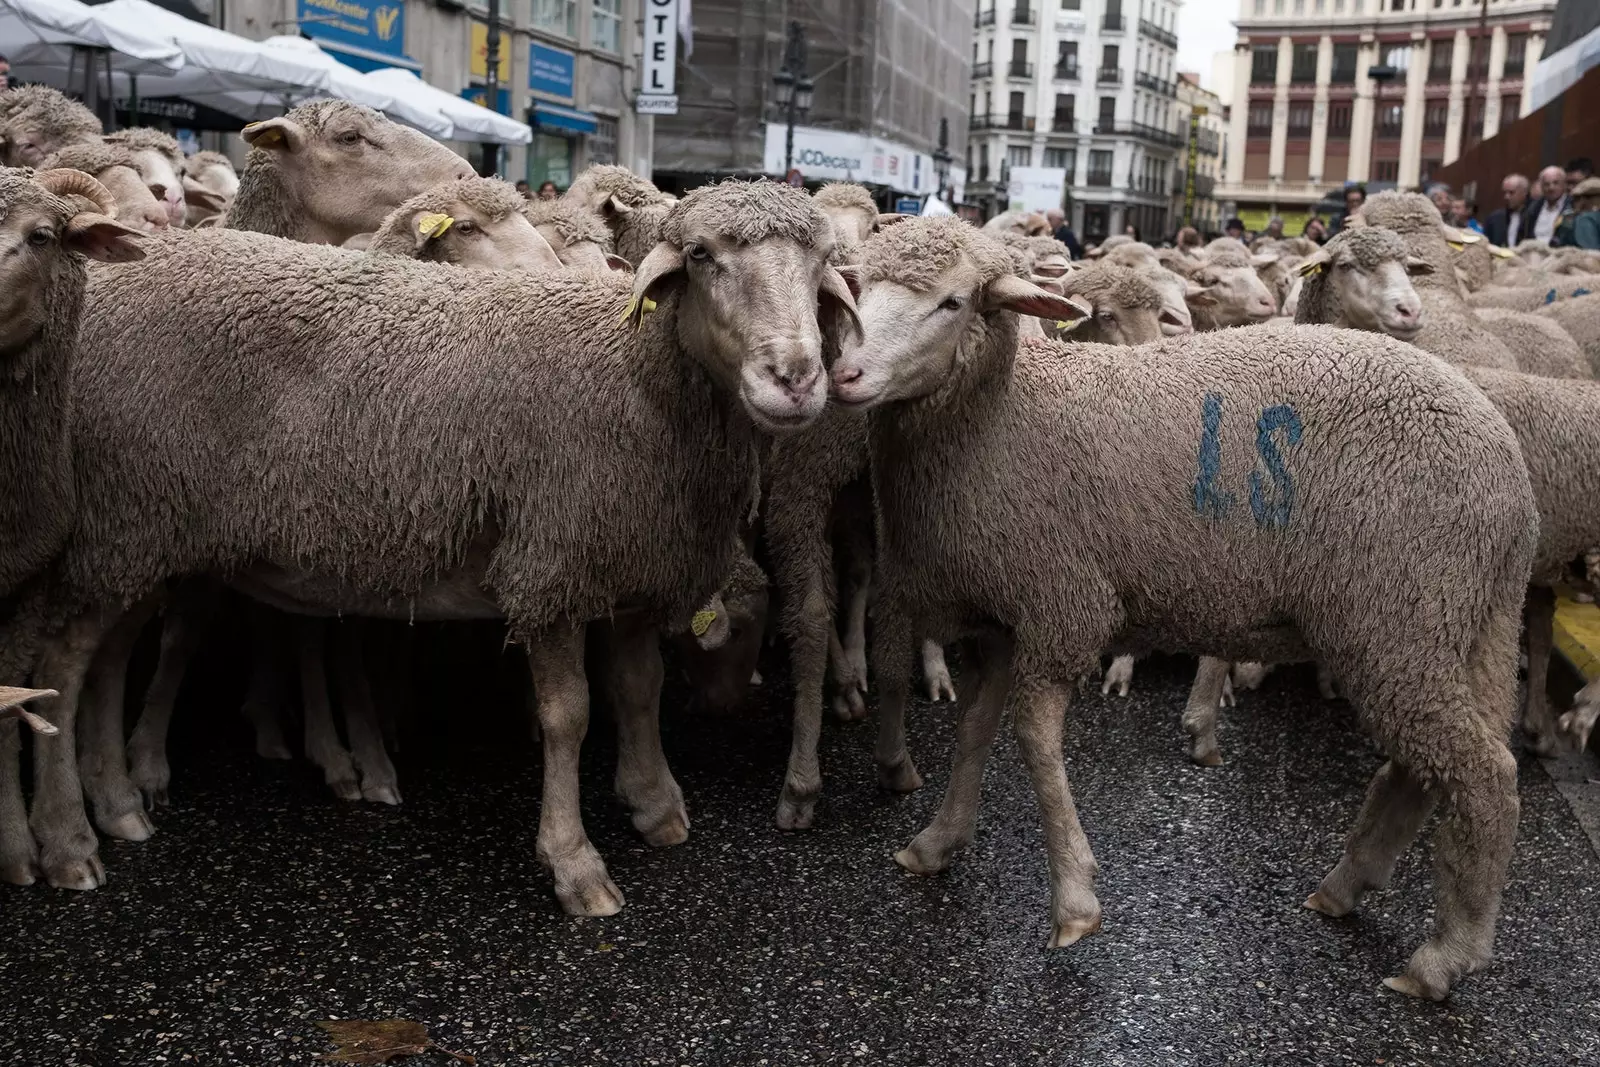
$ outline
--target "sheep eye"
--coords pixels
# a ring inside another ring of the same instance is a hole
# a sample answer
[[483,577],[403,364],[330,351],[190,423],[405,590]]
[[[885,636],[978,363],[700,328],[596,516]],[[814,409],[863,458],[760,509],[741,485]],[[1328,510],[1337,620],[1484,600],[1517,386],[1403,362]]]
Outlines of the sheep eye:
[[1344,271],[1349,271],[1355,269],[1355,264],[1350,261],[1342,261],[1337,264],[1337,269]]
[[35,247],[40,247],[48,244],[53,240],[54,236],[53,231],[46,228],[40,228],[32,231],[27,238],[28,244]]
[[360,142],[361,138],[360,134],[355,131],[346,131],[338,136],[339,143],[346,145],[354,145]]
[[1096,318],[1102,323],[1107,324],[1111,324],[1115,322],[1115,315],[1108,311],[1102,311],[1097,313]]
[[954,312],[960,310],[963,306],[963,302],[960,297],[952,296],[943,301],[939,306],[942,310]]
[[458,232],[464,235],[472,235],[476,233],[478,228],[474,223],[464,221],[456,224],[456,228]]
[[694,261],[703,263],[708,261],[712,258],[709,252],[704,246],[698,245],[690,245],[687,250],[687,254],[690,259]]

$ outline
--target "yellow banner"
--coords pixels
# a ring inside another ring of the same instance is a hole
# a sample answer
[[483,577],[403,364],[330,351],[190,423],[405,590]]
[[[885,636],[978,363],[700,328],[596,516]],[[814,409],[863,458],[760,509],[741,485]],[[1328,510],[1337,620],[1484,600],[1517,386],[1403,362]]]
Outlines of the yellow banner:
[[[487,78],[488,28],[484,23],[474,21],[471,26],[471,48],[470,75],[480,78]],[[509,85],[511,80],[511,60],[512,36],[502,28],[499,44],[498,81],[503,86]]]

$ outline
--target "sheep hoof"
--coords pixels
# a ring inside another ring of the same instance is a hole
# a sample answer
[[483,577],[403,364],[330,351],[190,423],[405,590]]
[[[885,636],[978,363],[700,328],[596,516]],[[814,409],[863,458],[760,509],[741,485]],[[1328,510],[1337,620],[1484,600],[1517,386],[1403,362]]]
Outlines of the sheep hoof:
[[776,816],[776,823],[779,829],[787,831],[808,830],[813,824],[816,799],[816,791],[807,796],[801,796],[786,784],[780,798]]
[[687,841],[689,837],[689,826],[686,814],[681,811],[669,813],[651,827],[636,827],[649,845],[656,847],[668,847],[678,845]]
[[1308,909],[1333,918],[1342,918],[1350,913],[1353,907],[1337,905],[1319,890],[1309,896],[1304,902],[1303,906]]
[[87,891],[104,886],[106,880],[104,868],[97,855],[80,860],[68,860],[53,864],[45,864],[42,869],[51,888]]
[[1587,714],[1577,709],[1563,713],[1558,723],[1559,730],[1572,744],[1580,753],[1587,748],[1592,730],[1596,720],[1593,714]]
[[1416,979],[1407,974],[1382,979],[1382,984],[1389,989],[1407,996],[1435,1001],[1442,1001],[1448,995],[1448,989],[1436,990],[1431,990]]
[[880,764],[878,768],[878,776],[880,787],[887,791],[899,793],[910,793],[922,788],[923,781],[908,754],[903,756],[893,764]]
[[293,758],[286,744],[280,740],[275,741],[258,741],[257,746],[257,756],[262,759],[287,761]]
[[1197,746],[1191,750],[1190,757],[1191,761],[1197,765],[1205,767],[1216,767],[1223,765],[1223,760],[1218,749],[1214,747],[1202,749]]
[[36,858],[32,856],[22,856],[0,860],[0,882],[17,886],[30,886],[34,884],[39,874]]
[[1051,937],[1047,945],[1047,949],[1059,949],[1068,947],[1085,937],[1100,932],[1102,925],[1101,916],[1098,911],[1092,917],[1056,923]]
[[337,799],[345,801],[360,801],[362,797],[360,786],[354,779],[329,782],[329,787]]
[[917,842],[913,841],[909,846],[896,852],[893,857],[896,863],[908,872],[923,876],[929,876],[939,874],[947,868],[949,861],[949,856],[931,858],[923,855],[919,849]]
[[843,689],[832,698],[832,710],[836,719],[843,722],[858,721],[866,717],[867,710],[860,692],[852,686]]
[[602,869],[597,878],[585,885],[565,885],[557,884],[556,893],[563,910],[569,915],[583,917],[602,917],[617,914],[623,907],[625,903],[622,893],[611,881]]
[[114,818],[107,819],[99,824],[99,828],[108,836],[121,840],[132,842],[144,842],[155,834],[155,827],[143,810],[135,810]]
[[401,797],[396,786],[385,784],[363,786],[362,793],[362,799],[371,802],[397,806],[401,804]]
[[170,803],[169,794],[165,785],[146,788],[141,786],[141,792],[144,798],[145,807],[147,811],[152,811],[157,807],[167,807]]

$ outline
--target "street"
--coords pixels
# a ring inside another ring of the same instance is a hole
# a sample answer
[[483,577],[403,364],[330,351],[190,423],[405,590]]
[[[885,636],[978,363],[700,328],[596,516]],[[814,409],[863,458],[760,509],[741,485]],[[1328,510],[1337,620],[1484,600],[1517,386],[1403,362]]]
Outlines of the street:
[[[1523,756],[1521,826],[1492,969],[1464,980],[1446,1004],[1409,1001],[1380,987],[1424,938],[1432,907],[1426,836],[1357,916],[1333,921],[1300,908],[1336,856],[1377,758],[1345,704],[1320,701],[1309,669],[1279,670],[1222,716],[1223,767],[1203,770],[1186,762],[1178,719],[1192,667],[1177,658],[1140,665],[1127,700],[1086,693],[1069,714],[1067,762],[1080,813],[1099,862],[1104,931],[1065,951],[1046,954],[1048,892],[1038,813],[1009,735],[990,759],[976,842],[946,876],[924,880],[901,871],[890,858],[933,814],[945,783],[953,717],[948,707],[913,709],[911,747],[928,784],[912,797],[883,796],[874,786],[871,722],[824,727],[824,791],[815,831],[784,835],[771,822],[788,746],[786,679],[770,653],[760,705],[733,719],[688,718],[672,669],[663,702],[666,746],[694,822],[688,844],[660,851],[642,845],[610,791],[611,727],[596,721],[585,754],[585,824],[629,903],[612,919],[566,918],[534,856],[540,761],[518,720],[440,698],[398,759],[405,805],[397,810],[336,802],[308,764],[268,764],[251,754],[231,690],[204,686],[180,707],[171,808],[147,844],[101,843],[110,884],[89,894],[6,887],[0,898],[7,940],[0,952],[0,1063],[72,1066],[307,1064],[330,1047],[316,1020],[402,1017],[426,1023],[439,1044],[490,1064],[1154,1064],[1576,1064],[1600,1061],[1600,859],[1569,803],[1539,761]],[[1563,770],[1580,802],[1599,774],[1588,756]]]

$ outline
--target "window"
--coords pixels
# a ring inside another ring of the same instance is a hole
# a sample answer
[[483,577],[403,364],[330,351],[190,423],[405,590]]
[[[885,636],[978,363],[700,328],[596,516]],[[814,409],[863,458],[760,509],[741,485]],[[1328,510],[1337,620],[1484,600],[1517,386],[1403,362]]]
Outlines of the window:
[[1288,136],[1305,137],[1310,135],[1312,123],[1313,105],[1309,102],[1291,102],[1288,108]]
[[1032,163],[1032,148],[1028,145],[1011,145],[1007,147],[1006,163],[1012,167],[1029,167]]
[[1075,96],[1068,94],[1058,94],[1055,98],[1055,107],[1052,128],[1059,131],[1071,131],[1075,124]]
[[1294,5],[1294,13],[1298,16],[1304,14],[1305,8],[1305,0],[1295,0]]
[[1485,99],[1475,98],[1469,102],[1467,112],[1467,123],[1464,133],[1464,140],[1482,140],[1484,125]]
[[1099,104],[1098,125],[1107,128],[1114,126],[1116,101],[1116,97],[1100,97]]
[[1108,70],[1116,70],[1119,66],[1119,46],[1115,45],[1103,45],[1102,68]]
[[1089,157],[1089,168],[1087,185],[1109,187],[1112,183],[1113,152],[1108,150],[1091,150]]
[[531,21],[534,27],[552,33],[575,39],[577,35],[575,7],[577,0],[533,0]]
[[1410,45],[1395,45],[1386,47],[1382,54],[1383,63],[1401,72],[1409,71],[1412,50]]
[[1441,137],[1445,135],[1448,120],[1449,106],[1448,101],[1429,101],[1426,107],[1424,121],[1424,136],[1431,137]]
[[1359,58],[1359,44],[1350,44],[1334,44],[1332,53],[1331,84],[1354,84]]
[[1397,103],[1384,103],[1378,110],[1377,124],[1379,137],[1385,139],[1395,139],[1401,136],[1404,119],[1404,105]]
[[1293,46],[1291,80],[1296,83],[1314,83],[1316,79],[1318,56],[1318,44],[1297,44]]
[[1065,148],[1045,148],[1043,155],[1043,166],[1047,167],[1064,169],[1067,173],[1067,180],[1071,184],[1075,171],[1075,149]]
[[990,165],[989,162],[989,147],[986,143],[979,146],[979,157],[978,180],[985,182],[989,180]]
[[1261,17],[1265,15],[1265,0],[1254,0],[1254,16]]
[[1503,129],[1513,122],[1517,121],[1520,116],[1520,108],[1521,104],[1520,95],[1513,94],[1502,97],[1500,119],[1500,128]]
[[620,53],[621,0],[593,0],[592,19],[592,45],[595,49],[615,53]]
[[1398,182],[1398,160],[1377,160],[1374,165],[1374,181]]
[[1059,41],[1058,46],[1058,53],[1056,71],[1056,78],[1076,78],[1078,74],[1078,41]]
[[587,137],[589,162],[593,164],[612,164],[616,163],[618,125],[616,120],[600,117],[597,121],[596,131]]
[[1420,179],[1423,183],[1429,181],[1434,172],[1442,167],[1442,159],[1434,158],[1424,158],[1421,163]]
[[1027,49],[1028,41],[1024,38],[1015,38],[1011,42],[1012,46],[1011,61],[1013,65],[1026,64],[1027,60]]
[[1526,56],[1527,34],[1508,34],[1503,77],[1519,76],[1524,73]]
[[1274,109],[1271,101],[1251,102],[1248,112],[1248,132],[1253,135],[1271,135]]
[[1405,9],[1406,0],[1390,0],[1390,11],[1404,11]]
[[1475,37],[1470,40],[1469,61],[1467,77],[1479,79],[1487,77],[1489,46],[1492,39],[1485,37]]
[[1009,103],[1008,114],[1015,119],[1020,119],[1024,112],[1025,93],[1018,91],[1014,91],[1009,94]]
[[1074,11],[1081,10],[1081,0],[1061,0],[1061,8],[1064,10],[1072,10]]
[[1449,83],[1451,76],[1453,53],[1452,41],[1446,39],[1436,39],[1430,42],[1430,52],[1428,78],[1429,83]]
[[1335,102],[1329,104],[1328,133],[1329,137],[1349,137],[1352,121],[1352,104],[1348,102]]
[[1273,84],[1276,80],[1278,50],[1276,45],[1257,45],[1252,48],[1252,65],[1251,84]]
[[572,178],[572,150],[573,142],[565,138],[545,133],[536,128],[532,143],[528,146],[527,177],[531,186],[536,188],[546,180],[554,182],[561,190],[570,185]]

